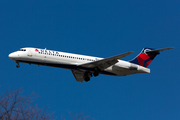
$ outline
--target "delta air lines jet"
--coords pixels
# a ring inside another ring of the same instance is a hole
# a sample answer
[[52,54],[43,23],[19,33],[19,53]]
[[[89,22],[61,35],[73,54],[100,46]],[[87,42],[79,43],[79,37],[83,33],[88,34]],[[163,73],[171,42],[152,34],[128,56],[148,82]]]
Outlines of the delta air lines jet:
[[70,69],[75,78],[78,82],[89,81],[92,76],[97,76],[100,74],[115,76],[123,76],[140,73],[150,73],[150,69],[148,68],[147,67],[155,57],[157,55],[162,51],[171,49],[174,47],[159,49],[143,48],[143,49],[139,55],[132,60],[130,61],[124,61],[119,59],[121,59],[133,53],[134,52],[127,52],[122,54],[107,58],[103,58],[88,56],[57,51],[44,49],[35,48],[29,47],[25,47],[27,48],[22,48],[19,50],[10,54],[9,53],[9,58],[17,62],[16,68],[20,67],[19,62],[23,62],[25,63],[41,65],[55,67],[61,68]]

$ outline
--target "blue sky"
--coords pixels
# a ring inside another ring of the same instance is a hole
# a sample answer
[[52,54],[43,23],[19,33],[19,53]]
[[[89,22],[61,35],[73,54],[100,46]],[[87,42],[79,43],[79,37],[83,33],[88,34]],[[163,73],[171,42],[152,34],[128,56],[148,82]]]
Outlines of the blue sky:
[[[120,1],[116,0],[106,1],[99,1],[95,0],[87,1],[60,0],[48,1],[11,1],[8,0],[4,1],[0,1],[0,38],[1,42],[0,47],[1,55],[0,80],[1,92],[9,88],[14,89],[23,88],[25,96],[33,92],[33,91],[40,96],[35,102],[39,107],[49,106],[51,111],[55,111],[55,115],[60,119],[60,115],[64,115],[69,120],[67,110],[76,113],[80,111],[94,119],[99,120],[101,119],[106,120],[114,119],[129,120],[133,119],[136,120],[157,120],[161,119],[166,120],[176,120],[180,119],[180,78],[179,71],[180,63],[178,62],[180,58],[179,52],[180,38],[180,2],[177,0],[145,0],[126,0]],[[114,77],[101,75],[97,77],[93,77],[90,82],[79,83],[75,80],[70,70],[33,65],[21,63],[20,68],[16,69],[16,63],[8,58],[8,54],[17,50],[22,47],[30,47],[45,48],[53,50],[103,57],[108,57],[130,51],[134,51],[134,54],[127,56],[122,60],[131,60],[141,51],[143,47],[159,48],[170,47],[175,47],[175,49],[166,51],[157,56],[153,62],[148,66],[151,70],[151,74],[140,74],[123,77]]]

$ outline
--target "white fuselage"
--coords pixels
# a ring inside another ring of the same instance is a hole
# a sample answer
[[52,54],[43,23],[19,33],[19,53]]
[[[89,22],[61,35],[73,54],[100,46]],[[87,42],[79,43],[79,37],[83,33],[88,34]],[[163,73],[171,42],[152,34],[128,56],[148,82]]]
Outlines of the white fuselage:
[[[55,67],[63,68],[67,69],[74,70],[88,71],[93,72],[93,69],[91,69],[85,68],[78,66],[86,63],[90,63],[95,61],[102,60],[103,58],[88,56],[76,54],[69,53],[56,51],[43,49],[36,48],[32,48],[28,47],[29,48],[23,48],[18,51],[9,54],[9,58],[18,62],[22,62],[27,63],[41,65]],[[150,73],[150,69],[128,62],[129,61],[117,60],[119,61],[115,64],[107,68],[100,72],[102,74],[117,76],[122,76],[139,73]]]

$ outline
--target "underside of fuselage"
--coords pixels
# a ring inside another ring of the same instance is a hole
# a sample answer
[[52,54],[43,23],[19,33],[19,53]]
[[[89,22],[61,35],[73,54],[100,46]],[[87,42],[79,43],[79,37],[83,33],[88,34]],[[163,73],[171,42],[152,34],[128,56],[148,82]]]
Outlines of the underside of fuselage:
[[[15,62],[18,62],[16,63],[21,62],[31,64],[39,65],[53,67],[62,68],[66,69],[75,70],[86,72],[87,71],[93,73],[95,72],[95,70],[88,68],[81,67],[76,65],[63,64],[57,63],[47,63],[37,62],[31,61],[19,60]],[[100,71],[99,73],[101,74],[113,76],[119,76],[117,74],[105,71]]]

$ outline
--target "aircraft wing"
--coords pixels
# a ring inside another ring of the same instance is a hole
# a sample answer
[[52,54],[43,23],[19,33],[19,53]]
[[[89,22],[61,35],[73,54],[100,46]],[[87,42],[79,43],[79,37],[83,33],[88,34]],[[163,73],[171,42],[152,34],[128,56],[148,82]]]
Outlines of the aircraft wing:
[[91,69],[95,68],[98,68],[99,70],[103,70],[117,63],[118,61],[118,59],[120,59],[129,55],[133,53],[134,52],[129,52],[125,53],[111,57],[103,59],[93,62],[83,64],[79,65],[78,66],[86,68],[93,68]]
[[76,81],[81,82],[85,81],[84,80],[84,74],[86,73],[79,71],[75,70],[71,70],[72,73],[76,80]]

